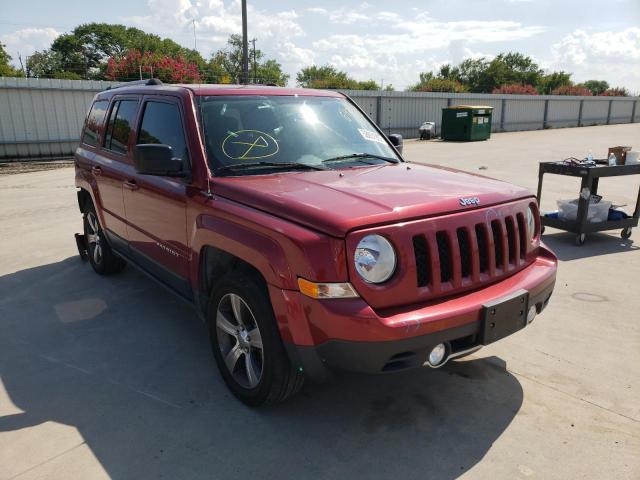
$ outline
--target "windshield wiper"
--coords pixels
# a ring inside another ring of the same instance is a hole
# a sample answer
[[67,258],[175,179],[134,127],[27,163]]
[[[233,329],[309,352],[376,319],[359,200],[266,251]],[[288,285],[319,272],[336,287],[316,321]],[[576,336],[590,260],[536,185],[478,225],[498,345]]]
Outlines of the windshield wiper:
[[219,167],[215,170],[215,174],[227,171],[241,171],[246,169],[265,168],[273,169],[304,170],[327,170],[323,167],[318,165],[313,165],[301,163],[289,162],[277,162],[259,161],[261,162],[240,163],[230,164]]
[[[355,153],[351,154],[338,156],[326,159],[322,161],[323,165],[325,163],[337,162],[346,160],[355,159],[371,158],[378,159],[391,163],[399,163],[399,160],[389,157],[382,156],[374,154],[366,153]],[[367,161],[362,163],[368,163]]]

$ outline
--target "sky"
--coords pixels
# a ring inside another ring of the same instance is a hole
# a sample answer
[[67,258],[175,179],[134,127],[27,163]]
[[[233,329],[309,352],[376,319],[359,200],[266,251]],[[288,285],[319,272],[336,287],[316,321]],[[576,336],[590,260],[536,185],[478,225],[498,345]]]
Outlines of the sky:
[[[504,51],[516,51],[532,56],[544,70],[563,70],[573,73],[573,80],[605,79],[613,86],[624,86],[636,93],[640,93],[640,0],[500,0],[358,1],[248,0],[248,38],[257,38],[256,45],[270,58],[275,58],[291,76],[290,84],[295,84],[295,73],[305,66],[331,64],[359,80],[371,79],[401,89],[418,81],[419,72],[436,70],[444,63],[458,63],[467,58],[485,57],[491,58]],[[193,26],[195,21],[197,49],[206,57],[223,46],[231,33],[241,33],[241,10],[239,0],[70,0],[66,1],[0,0],[0,42],[4,43],[17,65],[18,53],[24,58],[36,50],[46,49],[57,35],[71,30],[78,24],[90,22],[120,23],[171,38],[186,47],[194,48]]]

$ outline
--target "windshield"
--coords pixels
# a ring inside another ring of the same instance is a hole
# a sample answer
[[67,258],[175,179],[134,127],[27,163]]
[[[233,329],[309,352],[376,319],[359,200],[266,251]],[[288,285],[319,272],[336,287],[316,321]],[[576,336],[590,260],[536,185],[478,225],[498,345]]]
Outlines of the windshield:
[[264,169],[288,170],[338,168],[395,162],[399,161],[398,155],[364,115],[345,99],[332,97],[292,96],[248,96],[214,96],[202,97],[200,109],[209,161],[212,171],[227,174],[232,171],[234,175],[267,173]]

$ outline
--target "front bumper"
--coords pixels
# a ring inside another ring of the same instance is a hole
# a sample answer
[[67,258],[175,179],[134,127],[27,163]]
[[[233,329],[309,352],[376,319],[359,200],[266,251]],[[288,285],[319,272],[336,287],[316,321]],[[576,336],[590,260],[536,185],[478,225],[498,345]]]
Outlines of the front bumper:
[[481,319],[483,306],[521,290],[528,292],[529,306],[535,305],[538,314],[546,307],[555,285],[557,259],[551,251],[541,246],[540,254],[532,264],[512,276],[485,288],[421,305],[375,311],[361,299],[314,300],[299,293],[270,287],[271,297],[283,340],[292,361],[306,371],[308,376],[320,380],[327,376],[327,368],[367,373],[378,373],[422,366],[430,350],[439,343],[449,343],[451,353],[466,352],[480,345]]

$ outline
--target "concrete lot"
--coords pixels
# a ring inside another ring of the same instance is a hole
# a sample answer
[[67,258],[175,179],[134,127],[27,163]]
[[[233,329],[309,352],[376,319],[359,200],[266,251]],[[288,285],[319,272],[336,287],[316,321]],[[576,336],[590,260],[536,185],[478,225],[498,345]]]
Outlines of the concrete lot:
[[[204,328],[190,307],[132,269],[112,278],[99,277],[78,259],[72,235],[81,229],[71,167],[58,170],[0,176],[0,479],[190,478],[280,478],[507,479],[640,478],[640,323],[638,231],[627,241],[620,240],[619,231],[589,236],[583,248],[574,247],[573,236],[548,229],[545,240],[561,257],[556,291],[548,309],[529,328],[466,359],[439,369],[372,377],[342,376],[329,385],[306,385],[301,394],[283,406],[253,411],[236,401],[228,392],[214,366]],[[500,134],[483,143],[406,142],[407,159],[454,166],[536,188],[538,161],[585,155],[605,156],[608,145],[632,145],[640,140],[639,124]],[[600,191],[615,203],[634,204],[640,176],[603,180]],[[578,191],[578,179],[547,177],[542,209],[552,208],[556,198],[573,198]]]

